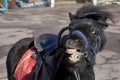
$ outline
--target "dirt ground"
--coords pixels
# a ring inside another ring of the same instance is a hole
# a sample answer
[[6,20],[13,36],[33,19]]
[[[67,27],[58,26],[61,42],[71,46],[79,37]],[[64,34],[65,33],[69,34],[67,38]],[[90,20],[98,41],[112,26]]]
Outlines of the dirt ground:
[[[74,14],[77,9],[84,5],[85,4],[56,4],[55,8],[47,8],[43,7],[37,8],[17,9],[9,10],[9,12],[7,13],[1,14],[0,12],[0,80],[7,80],[6,74],[6,70],[5,63],[6,57],[9,50],[14,43],[22,38],[26,37],[30,37],[38,35],[45,33],[55,33],[57,34],[61,28],[62,28],[69,25],[70,20],[69,19],[68,13],[70,12]],[[105,32],[107,39],[107,43],[103,51],[98,54],[97,55],[95,69],[96,80],[120,80],[120,5],[108,5],[106,6],[102,5],[98,5],[104,8],[102,9],[112,13],[114,17],[115,24],[113,23],[109,20],[106,22],[108,22],[110,26],[105,30]]]

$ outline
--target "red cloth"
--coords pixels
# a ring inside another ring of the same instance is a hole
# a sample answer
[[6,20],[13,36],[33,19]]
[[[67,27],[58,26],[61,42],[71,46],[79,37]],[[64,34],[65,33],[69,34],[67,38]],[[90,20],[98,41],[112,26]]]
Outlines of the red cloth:
[[20,60],[16,68],[14,76],[15,78],[15,80],[31,80],[30,77],[31,79],[31,74],[33,71],[35,67],[36,61],[32,56],[32,52],[34,48],[30,48],[32,49],[27,50]]

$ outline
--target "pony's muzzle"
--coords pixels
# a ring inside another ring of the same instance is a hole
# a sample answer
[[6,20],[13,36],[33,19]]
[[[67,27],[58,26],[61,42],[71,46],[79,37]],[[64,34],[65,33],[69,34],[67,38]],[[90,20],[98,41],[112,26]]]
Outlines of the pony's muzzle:
[[83,56],[85,52],[88,48],[88,44],[89,44],[87,39],[85,35],[80,31],[75,30],[77,31],[73,31],[65,41],[65,44],[66,52],[68,55],[68,60],[73,63],[80,62],[82,61]]
[[77,49],[67,49],[67,52],[66,50],[67,54],[71,55],[67,58],[70,60],[70,61],[75,63],[76,62],[80,61],[83,54],[83,53],[77,51]]

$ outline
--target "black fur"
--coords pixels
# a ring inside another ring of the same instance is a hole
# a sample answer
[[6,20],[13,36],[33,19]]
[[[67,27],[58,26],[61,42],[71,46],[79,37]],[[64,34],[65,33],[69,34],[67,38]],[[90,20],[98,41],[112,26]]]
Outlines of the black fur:
[[[79,30],[85,34],[85,35],[89,41],[91,44],[94,39],[94,37],[99,35],[101,38],[101,45],[99,49],[100,52],[103,48],[106,42],[106,38],[104,34],[104,29],[108,27],[106,20],[112,16],[107,12],[103,11],[99,7],[91,5],[88,5],[83,7],[79,9],[78,9],[75,15],[72,15],[70,12],[70,17],[71,23],[69,25],[70,29],[70,32],[73,32],[75,30]],[[91,64],[88,63],[84,57],[82,60],[82,62],[79,62],[71,66],[68,65],[66,61],[67,56],[66,58],[65,56],[61,62],[61,63],[57,72],[54,80],[89,80],[95,80],[94,72],[95,56],[90,50],[89,55],[89,56],[91,60]],[[33,42],[33,38],[26,38],[19,41],[15,44],[14,45],[11,49],[8,54],[6,63],[7,67],[7,70],[8,80],[14,80],[13,74],[17,64],[21,57],[27,49],[34,45]],[[77,76],[81,76],[80,77],[80,79],[79,78],[77,79]],[[95,32],[93,35],[92,31],[96,31]]]
[[7,74],[8,80],[14,80],[14,72],[17,65],[19,61],[22,56],[26,51],[27,50],[33,46],[35,44],[33,42],[34,38],[25,38],[23,39],[22,39],[15,43],[11,49],[10,50],[7,57],[6,64],[7,70]]

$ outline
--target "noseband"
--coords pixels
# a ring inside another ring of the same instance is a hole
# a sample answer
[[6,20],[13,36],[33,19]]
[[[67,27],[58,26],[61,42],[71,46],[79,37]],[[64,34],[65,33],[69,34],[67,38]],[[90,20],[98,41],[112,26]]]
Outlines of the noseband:
[[[84,46],[83,50],[84,48],[83,52],[85,57],[90,64],[90,60],[89,56],[88,56],[90,51],[93,51],[91,52],[95,54],[94,55],[98,52],[101,45],[101,41],[100,36],[96,36],[93,42],[91,43],[87,40],[86,36],[80,31],[76,30],[77,31],[73,31],[72,34],[72,35],[76,35],[81,39],[82,39]],[[99,41],[99,42],[98,43],[98,41]]]

